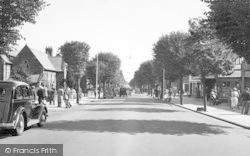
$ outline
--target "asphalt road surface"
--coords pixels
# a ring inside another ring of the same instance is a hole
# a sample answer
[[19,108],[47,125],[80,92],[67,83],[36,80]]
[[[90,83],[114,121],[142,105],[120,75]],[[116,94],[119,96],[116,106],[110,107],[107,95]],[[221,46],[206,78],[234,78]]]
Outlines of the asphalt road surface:
[[250,131],[191,111],[174,106],[169,105],[145,95],[133,95],[132,97],[124,98],[119,98],[96,101],[81,104],[70,109],[51,109],[49,117],[45,127],[41,128],[34,126],[24,132],[21,136],[13,137],[7,133],[1,132],[0,137],[0,144],[63,144],[63,150],[64,156],[158,156],[246,156],[250,155]]

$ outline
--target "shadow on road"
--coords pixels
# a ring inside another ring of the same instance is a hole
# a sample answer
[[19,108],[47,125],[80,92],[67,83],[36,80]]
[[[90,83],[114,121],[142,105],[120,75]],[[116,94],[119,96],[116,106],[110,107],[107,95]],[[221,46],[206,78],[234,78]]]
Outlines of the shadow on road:
[[117,106],[142,106],[140,105],[144,106],[146,105],[147,106],[153,106],[156,104],[152,104],[138,103],[126,103],[122,102],[124,103],[120,103],[116,102],[118,103],[101,103],[99,104],[95,103],[81,104],[79,105],[88,106],[112,106],[110,105],[114,106],[112,105]]
[[9,132],[2,130],[0,130],[0,139],[3,139],[11,136]]
[[74,131],[91,132],[95,132],[102,133],[100,132],[117,133],[126,133],[132,135],[142,133],[158,134],[171,135],[189,135],[193,134],[202,135],[207,135],[212,134],[216,135],[221,134],[227,134],[223,129],[228,128],[223,126],[211,125],[203,123],[190,122],[184,121],[174,121],[152,120],[87,120],[67,121],[63,120],[63,121],[52,122],[48,122],[43,129],[62,131]]
[[100,108],[100,109],[84,110],[85,111],[131,111],[135,112],[150,113],[168,113],[179,112],[183,112],[185,111],[181,111],[173,110],[165,109],[149,108]]

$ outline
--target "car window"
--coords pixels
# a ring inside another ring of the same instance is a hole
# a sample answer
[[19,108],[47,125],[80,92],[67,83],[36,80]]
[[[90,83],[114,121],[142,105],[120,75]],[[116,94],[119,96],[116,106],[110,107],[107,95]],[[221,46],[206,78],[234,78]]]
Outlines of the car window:
[[29,91],[28,87],[27,86],[23,86],[22,89],[23,98],[25,99],[29,99],[30,98]]
[[0,88],[0,96],[4,96],[6,93],[6,89],[4,88]]
[[11,93],[11,89],[10,88],[0,87],[0,101],[5,101],[10,99]]
[[14,99],[23,99],[22,92],[22,88],[20,86],[15,89]]

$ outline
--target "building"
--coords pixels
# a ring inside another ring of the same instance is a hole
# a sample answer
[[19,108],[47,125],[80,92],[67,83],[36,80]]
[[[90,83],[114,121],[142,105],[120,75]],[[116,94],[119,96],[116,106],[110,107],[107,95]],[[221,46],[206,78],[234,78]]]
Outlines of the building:
[[[206,81],[206,86],[209,93],[211,89],[215,89],[217,92],[218,97],[221,99],[228,99],[228,98],[230,94],[230,89],[234,88],[234,87],[238,88],[239,91],[241,91],[246,87],[250,87],[250,65],[246,63],[243,59],[244,58],[238,58],[234,63],[234,67],[232,71],[233,72],[228,75],[222,75],[214,76],[216,75],[207,76]],[[195,97],[197,96],[197,90],[199,90],[200,97],[202,97],[203,89],[204,88],[202,84],[201,85],[200,77],[198,76],[191,76],[191,75],[184,78],[189,80],[183,84],[184,90],[186,93]]]
[[41,82],[45,85],[49,86],[56,85],[56,73],[57,71],[54,66],[50,60],[48,55],[46,53],[38,51],[28,47],[26,44],[24,47],[13,60],[13,68],[19,66],[24,70],[29,72],[30,74],[30,79],[31,83],[34,83]]
[[61,84],[62,86],[62,81],[63,83],[65,78],[66,80],[67,65],[63,60],[62,56],[58,56],[52,57],[50,56],[49,58],[55,68],[56,72],[56,83],[57,89]]
[[6,55],[2,54],[0,56],[0,80],[8,80],[10,76],[11,71],[12,63]]

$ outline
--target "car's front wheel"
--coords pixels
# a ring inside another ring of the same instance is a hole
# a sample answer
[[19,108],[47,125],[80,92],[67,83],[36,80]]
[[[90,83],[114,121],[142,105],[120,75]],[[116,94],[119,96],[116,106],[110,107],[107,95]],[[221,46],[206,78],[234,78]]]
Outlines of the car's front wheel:
[[18,119],[16,128],[11,130],[10,131],[11,135],[16,136],[18,136],[22,134],[24,130],[25,126],[24,118],[23,114],[21,114]]
[[46,111],[44,110],[39,120],[39,123],[37,123],[38,128],[39,127],[43,127],[46,121],[47,117]]

